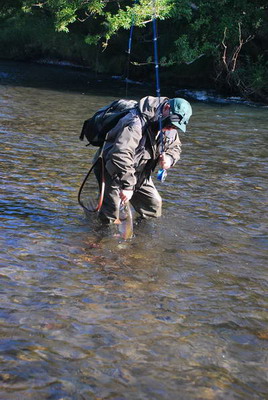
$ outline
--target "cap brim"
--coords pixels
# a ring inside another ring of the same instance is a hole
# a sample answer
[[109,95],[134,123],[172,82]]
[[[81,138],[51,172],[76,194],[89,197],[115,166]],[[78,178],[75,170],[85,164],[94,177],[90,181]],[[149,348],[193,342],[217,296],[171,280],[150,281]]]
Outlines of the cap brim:
[[172,122],[172,125],[176,126],[178,128],[184,132],[185,134],[186,130],[186,126],[185,124],[181,124],[178,122]]

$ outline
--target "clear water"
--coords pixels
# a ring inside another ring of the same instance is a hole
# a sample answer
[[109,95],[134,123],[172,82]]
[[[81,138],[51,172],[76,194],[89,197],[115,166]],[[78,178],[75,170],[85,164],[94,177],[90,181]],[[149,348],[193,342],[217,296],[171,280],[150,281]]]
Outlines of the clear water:
[[129,242],[97,230],[96,221],[87,219],[77,204],[77,191],[88,168],[92,152],[78,138],[83,120],[99,107],[124,94],[113,88],[119,82],[97,82],[94,77],[87,78],[86,73],[58,67],[32,66],[28,64],[0,63],[1,118],[0,127],[1,138],[0,227],[1,252],[0,261],[0,398],[7,400],[27,399],[80,400],[122,400],[263,399],[268,397],[267,371],[268,314],[267,309],[267,168],[268,108],[237,105],[192,103],[194,113],[187,135],[182,136],[183,148],[182,159],[169,173],[166,182],[158,188],[164,199],[164,216],[160,219],[134,226],[135,237]]

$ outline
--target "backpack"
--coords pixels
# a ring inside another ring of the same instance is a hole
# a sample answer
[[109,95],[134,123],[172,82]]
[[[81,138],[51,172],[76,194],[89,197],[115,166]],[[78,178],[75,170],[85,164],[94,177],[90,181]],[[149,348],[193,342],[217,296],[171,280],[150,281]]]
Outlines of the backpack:
[[88,119],[84,122],[80,136],[80,140],[83,140],[85,136],[89,143],[94,146],[101,147],[105,140],[107,133],[113,128],[114,128],[121,118],[125,116],[131,109],[137,108],[138,102],[133,100],[120,99],[115,101],[108,105],[98,110],[92,117]]

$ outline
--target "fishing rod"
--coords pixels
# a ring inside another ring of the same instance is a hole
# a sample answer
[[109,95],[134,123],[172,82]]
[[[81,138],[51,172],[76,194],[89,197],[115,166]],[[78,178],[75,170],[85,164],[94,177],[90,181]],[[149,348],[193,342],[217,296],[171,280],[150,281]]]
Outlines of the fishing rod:
[[[156,93],[159,100],[159,120],[160,142],[160,154],[163,155],[164,153],[164,141],[162,127],[162,112],[160,108],[161,101],[160,84],[159,72],[158,49],[157,31],[156,12],[156,2],[157,1],[153,0],[153,16],[152,20],[153,32],[154,56],[155,71],[156,81]],[[135,21],[135,13],[133,9],[132,18],[132,22],[130,30],[128,45],[127,53],[128,57],[127,62],[126,85],[126,98],[128,95],[129,72],[130,64],[130,59],[132,44],[133,33]],[[157,174],[157,179],[162,182],[166,179],[167,173],[165,169],[160,169]],[[135,0],[133,8],[138,1],[139,0]]]
[[[158,119],[159,123],[160,147],[160,155],[164,155],[164,141],[162,127],[162,111],[160,108],[161,101],[160,96],[161,98],[160,89],[159,67],[158,56],[158,49],[157,32],[156,11],[156,2],[157,1],[153,0],[153,16],[152,20],[153,32],[154,54],[155,73],[156,79],[156,92],[159,102],[159,115]],[[167,175],[166,169],[160,168],[157,174],[157,179],[163,183]]]

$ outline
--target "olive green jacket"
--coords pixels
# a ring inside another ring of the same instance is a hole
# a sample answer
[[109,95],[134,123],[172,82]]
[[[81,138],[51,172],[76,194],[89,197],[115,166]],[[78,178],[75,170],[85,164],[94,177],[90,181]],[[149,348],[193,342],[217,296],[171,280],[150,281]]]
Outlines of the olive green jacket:
[[[138,105],[138,109],[133,109],[124,117],[119,122],[108,134],[108,139],[105,145],[103,155],[104,153],[105,166],[110,176],[119,184],[120,188],[133,190],[138,187],[143,183],[144,179],[148,178],[156,166],[158,162],[162,147],[158,127],[158,119],[160,110],[162,106],[168,99],[163,97],[160,98],[160,105],[159,98],[148,96],[141,99]],[[181,151],[181,143],[176,128],[166,132],[164,136],[164,148],[165,154],[171,157],[173,166],[179,160]]]

